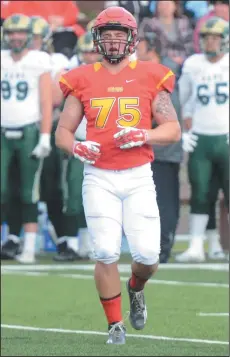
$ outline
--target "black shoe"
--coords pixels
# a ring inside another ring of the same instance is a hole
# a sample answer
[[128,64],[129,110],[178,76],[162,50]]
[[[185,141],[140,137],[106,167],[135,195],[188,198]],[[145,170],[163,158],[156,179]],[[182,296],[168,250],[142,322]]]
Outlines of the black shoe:
[[129,295],[130,305],[130,312],[129,319],[131,324],[134,329],[139,330],[143,329],[146,323],[147,319],[147,310],[145,302],[144,294],[143,290],[137,292],[130,287],[130,279],[126,284],[127,290]]
[[9,239],[2,245],[1,250],[1,260],[5,260],[14,259],[17,254],[19,254],[20,244],[21,243],[17,243],[10,239]]
[[75,252],[70,248],[66,248],[65,250],[60,252],[55,256],[53,258],[54,261],[64,262],[68,262],[72,261],[81,260],[83,259],[79,254]]

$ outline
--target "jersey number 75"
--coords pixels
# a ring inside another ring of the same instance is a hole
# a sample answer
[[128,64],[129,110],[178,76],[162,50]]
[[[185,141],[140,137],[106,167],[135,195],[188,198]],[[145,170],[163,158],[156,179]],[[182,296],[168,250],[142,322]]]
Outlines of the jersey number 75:
[[118,109],[117,124],[122,127],[130,127],[130,126],[134,127],[140,122],[141,118],[141,113],[138,108],[139,104],[139,98],[135,97],[116,98],[112,97],[107,97],[105,98],[95,98],[91,99],[90,104],[91,108],[99,108],[99,110],[96,119],[96,124],[95,122],[96,127],[101,129],[105,127],[112,109],[117,99],[118,100]]

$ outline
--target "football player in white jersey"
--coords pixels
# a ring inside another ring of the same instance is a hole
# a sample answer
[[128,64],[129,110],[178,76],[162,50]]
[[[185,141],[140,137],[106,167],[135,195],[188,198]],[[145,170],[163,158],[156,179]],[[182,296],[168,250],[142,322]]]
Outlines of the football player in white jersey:
[[[55,146],[54,139],[54,135],[59,117],[60,111],[60,107],[63,102],[63,95],[60,89],[58,81],[62,72],[70,68],[70,63],[66,56],[60,53],[54,53],[48,48],[50,43],[49,36],[50,32],[48,23],[42,18],[37,16],[32,18],[33,22],[33,48],[39,50],[44,50],[50,52],[52,67],[53,91],[53,105],[54,109],[53,116],[53,126],[51,135],[52,151],[49,157],[45,158],[41,180],[41,199],[47,203],[48,214],[55,228],[57,236],[57,255],[53,258],[58,261],[73,261],[82,257],[87,257],[90,250],[88,234],[82,204],[81,190],[83,175],[81,168],[74,160],[63,159],[63,152],[60,156],[60,150]],[[85,133],[85,127],[83,123],[79,134],[83,140]],[[76,236],[78,230],[82,243],[80,247]],[[82,48],[83,41],[79,38],[79,44],[78,48]],[[96,61],[98,57],[94,55]]]
[[37,229],[37,203],[39,199],[39,184],[42,165],[44,157],[48,156],[51,150],[50,139],[50,134],[52,122],[52,88],[50,59],[48,54],[36,51],[32,51],[29,49],[32,38],[32,23],[29,17],[20,14],[16,14],[9,17],[4,21],[3,28],[3,39],[9,49],[1,51],[1,224],[6,221],[8,199],[9,181],[8,172],[12,160],[16,155],[19,165],[18,179],[20,176],[20,181],[21,187],[20,191],[22,203],[22,218],[24,225],[24,244],[22,254],[17,257],[17,260],[25,263],[34,262],[35,258],[35,245]]
[[54,134],[56,129],[60,113],[60,109],[62,105],[63,97],[58,81],[61,75],[69,66],[69,59],[61,53],[54,53],[52,47],[52,42],[50,37],[51,33],[50,27],[47,21],[41,17],[37,16],[32,17],[33,27],[33,37],[32,48],[36,49],[40,51],[45,51],[49,53],[51,61],[52,71],[51,73],[53,82],[53,123],[51,135],[51,140],[52,150],[50,155],[44,161],[43,169],[41,179],[41,200],[47,203],[48,216],[54,227],[56,232],[55,243],[57,243],[57,252],[65,255],[65,261],[72,260],[73,252],[69,250],[64,235],[63,197],[62,182],[62,154],[55,144]]
[[[84,166],[82,162],[72,157],[64,156],[63,163],[63,188],[65,204],[64,215],[64,229],[68,244],[71,249],[73,249],[76,254],[75,259],[80,256],[82,258],[91,258],[91,242],[86,223],[82,200],[82,193],[83,171]],[[97,53],[94,52],[93,38],[91,32],[88,31],[78,39],[78,42],[76,48],[76,55],[81,65],[92,64],[100,60],[101,56]],[[75,136],[77,141],[86,141],[86,118],[84,117],[77,130]],[[63,252],[54,257],[54,260],[59,261],[64,261],[67,259],[66,252]],[[75,68],[74,61],[71,61],[69,69]],[[78,231],[78,236],[76,239],[76,234]]]
[[[62,223],[63,215],[62,210],[63,206],[61,178],[61,155],[60,151],[56,146],[54,142],[54,132],[55,132],[62,102],[63,97],[59,85],[58,80],[61,74],[69,65],[69,61],[67,57],[60,53],[52,53],[52,45],[51,30],[47,21],[43,18],[39,16],[31,16],[32,24],[32,31],[33,37],[31,42],[30,49],[38,51],[44,51],[49,53],[51,62],[51,74],[53,82],[53,122],[51,134],[51,142],[52,150],[49,156],[44,160],[40,183],[40,200],[46,202],[49,217],[54,227],[49,226],[51,229],[50,234],[56,244],[58,238],[62,237]],[[11,201],[12,203],[9,212],[7,221],[9,228],[9,233],[8,240],[2,247],[1,258],[4,259],[14,258],[15,255],[19,248],[19,240],[18,236],[21,230],[21,218],[17,212],[18,210],[20,213],[20,194],[15,176],[18,170],[17,163],[13,162],[12,169],[13,175],[11,189]],[[58,249],[66,250],[66,244],[59,244]]]
[[[183,68],[182,75],[179,82],[180,93],[180,97],[185,125],[188,131],[183,136],[183,142],[184,150],[189,152],[188,171],[189,179],[191,186],[190,239],[189,248],[181,254],[176,256],[176,261],[181,262],[195,261],[200,262],[205,260],[204,245],[204,238],[209,216],[211,195],[211,182],[212,178],[217,178],[223,191],[227,208],[229,205],[229,26],[228,22],[216,17],[212,17],[205,22],[200,31],[200,43],[203,54],[194,54],[185,61]],[[218,234],[212,236],[209,242],[209,257],[213,258],[217,252],[222,259],[222,249],[220,245]]]

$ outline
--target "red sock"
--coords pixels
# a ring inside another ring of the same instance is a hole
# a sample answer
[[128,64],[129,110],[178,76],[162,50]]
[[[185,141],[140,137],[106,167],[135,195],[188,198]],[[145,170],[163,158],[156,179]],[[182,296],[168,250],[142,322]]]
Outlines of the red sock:
[[101,298],[100,296],[100,300],[102,304],[107,320],[109,325],[117,322],[122,321],[121,301],[121,294],[120,292],[117,296],[110,298]]
[[145,285],[148,280],[149,279],[144,279],[137,276],[133,273],[132,274],[132,275],[130,279],[129,284],[132,289],[136,291],[140,291],[143,290]]

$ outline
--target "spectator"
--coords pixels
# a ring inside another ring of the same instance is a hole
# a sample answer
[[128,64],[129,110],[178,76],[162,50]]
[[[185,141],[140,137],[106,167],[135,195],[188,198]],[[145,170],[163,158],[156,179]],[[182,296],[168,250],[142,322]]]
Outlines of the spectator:
[[200,29],[205,21],[210,18],[210,17],[215,16],[219,17],[227,21],[229,21],[229,0],[212,0],[208,2],[210,3],[208,4],[213,5],[213,9],[206,15],[201,18],[198,22],[195,29],[193,37],[194,42],[194,46],[195,52],[200,53],[199,34]]
[[44,18],[49,24],[53,33],[52,37],[53,41],[53,46],[56,53],[61,53],[70,58],[72,55],[73,48],[75,47],[78,37],[82,35],[85,31],[77,22],[79,11],[75,1],[5,1],[1,3],[1,16],[3,20],[10,15],[15,13],[24,14],[30,17],[33,16],[39,16]]
[[2,1],[1,4],[1,18],[4,19],[9,16],[15,13],[23,14],[29,16],[40,16],[44,18],[48,21],[51,26],[52,31],[54,31],[59,27],[65,27],[70,26],[76,24],[79,13],[79,9],[74,1]]
[[[153,147],[155,160],[152,163],[153,176],[156,187],[157,199],[161,220],[161,244],[160,263],[167,263],[174,241],[175,234],[179,217],[179,176],[180,164],[183,157],[182,146],[181,141],[177,143],[165,146],[155,145]],[[168,57],[160,57],[161,49],[161,44],[159,39],[155,33],[150,34],[146,34],[144,38],[141,38],[137,48],[136,54],[138,59],[151,61],[155,63],[160,63],[172,69],[178,79],[181,69],[179,65]],[[177,112],[178,117],[180,121],[180,109],[178,87],[176,84],[173,94],[172,92],[172,102]]]
[[151,17],[152,13],[150,9],[150,1],[140,1],[136,0],[134,1],[105,1],[105,8],[112,6],[120,6],[124,8],[128,11],[131,12],[136,19],[137,23],[140,23],[144,17]]
[[[206,14],[209,10],[208,1],[204,1],[200,0],[201,1],[181,1],[181,5],[183,10],[183,14],[187,16],[189,19],[193,28],[195,27],[197,19],[198,19]],[[154,13],[156,10],[156,5],[157,1],[155,0],[150,2],[150,9],[151,13]]]
[[170,58],[175,62],[181,65],[187,57],[193,53],[192,28],[189,21],[187,17],[182,15],[182,10],[180,6],[180,2],[176,0],[176,1],[171,0],[169,1],[157,1],[156,8],[155,17],[151,18],[145,18],[140,25],[139,29],[139,33],[141,37],[147,32],[155,32],[160,39],[162,46],[161,52],[161,56],[166,56]]
[[187,11],[192,13],[195,19],[196,20],[197,20],[203,16],[204,16],[209,12],[209,8],[208,1],[184,1],[184,6],[185,12]]

